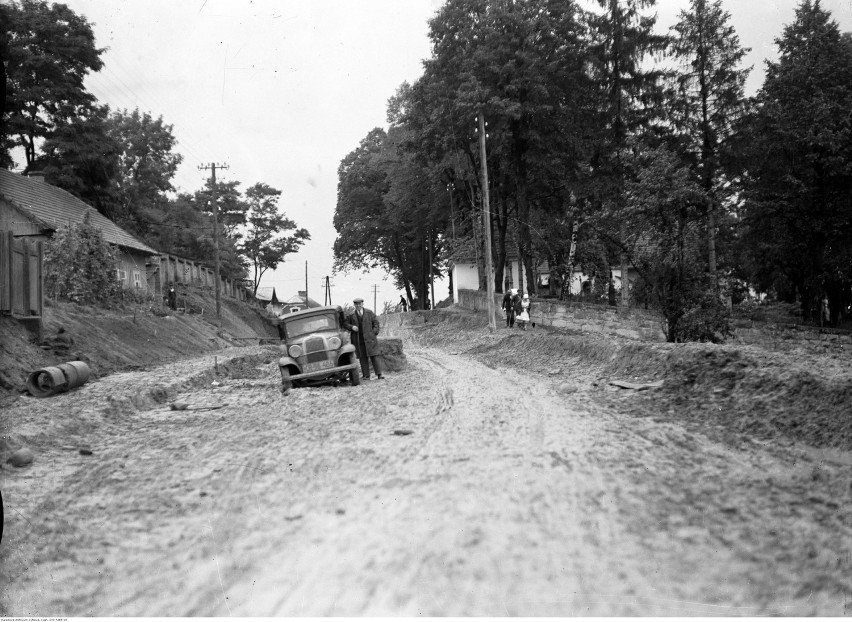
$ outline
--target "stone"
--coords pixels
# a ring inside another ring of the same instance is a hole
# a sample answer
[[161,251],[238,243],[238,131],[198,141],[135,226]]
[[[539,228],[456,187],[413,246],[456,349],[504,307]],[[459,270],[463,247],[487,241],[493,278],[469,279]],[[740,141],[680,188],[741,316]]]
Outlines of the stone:
[[572,394],[578,391],[577,387],[568,383],[561,383],[557,389],[559,393],[566,394]]
[[7,462],[13,466],[18,468],[26,466],[32,463],[34,459],[34,455],[32,451],[25,447],[17,450],[11,454],[7,460]]
[[381,361],[383,373],[386,371],[393,372],[401,371],[407,368],[408,362],[403,350],[402,340],[398,338],[388,338],[378,337],[378,344],[379,356]]

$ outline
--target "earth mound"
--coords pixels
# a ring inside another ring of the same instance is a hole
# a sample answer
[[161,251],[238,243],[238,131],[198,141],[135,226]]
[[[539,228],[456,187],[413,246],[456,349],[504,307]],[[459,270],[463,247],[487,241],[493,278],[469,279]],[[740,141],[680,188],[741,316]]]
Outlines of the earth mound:
[[174,312],[157,301],[125,303],[109,309],[46,300],[40,338],[13,318],[0,316],[0,405],[7,403],[25,389],[26,378],[31,371],[75,360],[85,361],[91,371],[91,380],[117,372],[145,368],[228,347],[256,344],[262,338],[278,338],[277,331],[260,308],[226,297],[221,299],[221,322],[217,322],[214,293],[179,286],[178,309]]
[[784,439],[801,442],[814,447],[852,450],[852,373],[842,351],[820,354],[802,350],[776,351],[756,346],[736,345],[648,343],[572,331],[532,328],[525,331],[500,327],[491,334],[484,316],[453,309],[397,314],[401,319],[388,321],[392,333],[407,333],[415,342],[437,346],[476,359],[490,366],[523,369],[558,379],[566,377],[574,365],[593,370],[600,378],[597,386],[611,388],[611,380],[624,380],[638,388],[652,388],[646,391],[612,389],[625,408],[640,416],[676,421],[715,430],[718,437],[735,440],[744,434],[762,440]]

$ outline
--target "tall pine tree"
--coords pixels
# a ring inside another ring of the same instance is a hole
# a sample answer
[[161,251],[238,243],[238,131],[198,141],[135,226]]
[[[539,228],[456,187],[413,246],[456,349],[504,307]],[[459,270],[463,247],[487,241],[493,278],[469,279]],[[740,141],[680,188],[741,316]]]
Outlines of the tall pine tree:
[[739,65],[749,50],[740,46],[738,37],[730,21],[730,14],[722,9],[721,0],[691,0],[690,9],[680,12],[680,20],[673,28],[672,53],[681,65],[674,79],[671,101],[671,117],[683,142],[687,157],[696,172],[707,199],[706,214],[706,228],[708,255],[708,269],[713,285],[717,286],[716,217],[724,185],[720,170],[720,156],[733,132],[733,126],[742,115],[744,104],[744,85],[750,69],[740,69]]
[[644,10],[654,6],[656,0],[596,0],[604,12],[590,14],[589,19],[593,39],[591,47],[592,70],[600,89],[598,106],[600,135],[597,149],[591,160],[591,167],[597,182],[590,201],[597,209],[598,214],[617,239],[621,250],[622,304],[628,305],[627,271],[627,253],[630,237],[624,224],[627,209],[625,152],[630,137],[647,131],[652,121],[659,113],[662,100],[661,71],[649,67],[644,61],[648,55],[663,52],[668,38],[654,34],[655,17],[643,14]]
[[825,319],[819,315],[823,298],[828,300],[833,324],[852,301],[852,46],[817,0],[804,0],[796,10],[795,19],[777,40],[779,60],[767,63],[766,80],[757,98],[759,109],[748,122],[748,183],[746,191],[746,243],[757,269],[755,276],[766,286],[794,291],[800,303],[804,319],[818,322]]

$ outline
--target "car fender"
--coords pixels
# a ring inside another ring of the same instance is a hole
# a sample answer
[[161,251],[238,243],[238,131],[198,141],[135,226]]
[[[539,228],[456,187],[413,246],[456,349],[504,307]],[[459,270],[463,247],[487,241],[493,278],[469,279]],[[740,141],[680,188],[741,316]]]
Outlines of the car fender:
[[281,369],[281,367],[286,367],[290,366],[300,369],[295,359],[288,356],[281,356],[278,361],[278,365]]
[[358,359],[355,346],[351,344],[345,344],[339,350],[337,359],[339,363],[339,361],[348,357],[351,363],[355,363]]

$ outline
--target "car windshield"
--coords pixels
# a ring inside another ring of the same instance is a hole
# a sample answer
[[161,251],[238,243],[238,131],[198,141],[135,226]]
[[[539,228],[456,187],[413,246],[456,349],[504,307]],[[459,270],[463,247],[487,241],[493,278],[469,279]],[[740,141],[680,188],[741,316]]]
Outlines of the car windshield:
[[285,325],[286,334],[288,338],[293,338],[298,336],[315,332],[331,330],[338,330],[337,316],[333,311],[326,314],[295,318],[287,318]]

